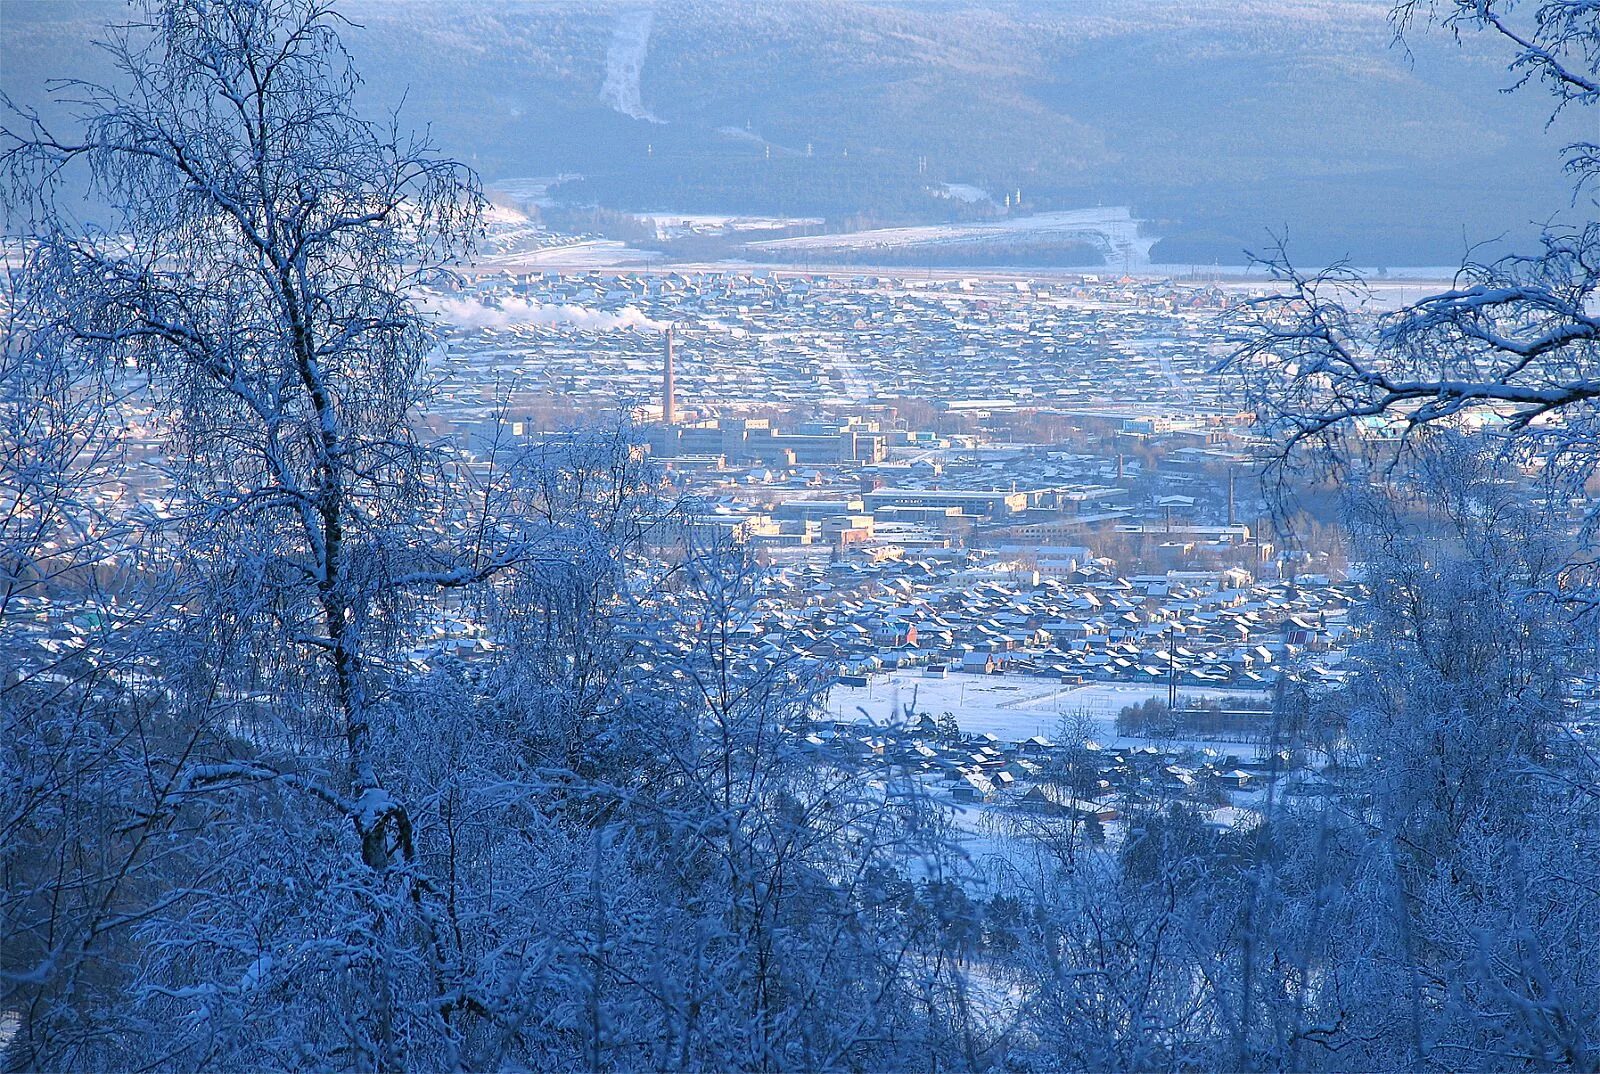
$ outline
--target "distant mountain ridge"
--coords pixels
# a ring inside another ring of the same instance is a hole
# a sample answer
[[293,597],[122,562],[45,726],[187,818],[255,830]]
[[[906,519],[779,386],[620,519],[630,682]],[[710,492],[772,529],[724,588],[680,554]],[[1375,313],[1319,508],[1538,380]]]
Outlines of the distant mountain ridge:
[[[581,175],[552,188],[557,199],[618,209],[826,216],[833,228],[981,220],[1005,215],[1009,195],[1028,213],[1128,204],[1161,240],[1151,255],[1156,262],[1238,263],[1242,249],[1264,247],[1268,229],[1287,229],[1294,254],[1312,261],[1347,256],[1369,265],[1440,264],[1459,258],[1468,242],[1505,235],[1525,243],[1537,222],[1565,210],[1569,192],[1558,168],[1562,129],[1544,130],[1543,97],[1497,93],[1508,81],[1501,53],[1436,32],[1412,35],[1410,52],[1392,47],[1385,3],[1366,0],[1077,0],[1069,4],[804,0],[425,4],[356,0],[343,8],[361,28],[346,35],[376,107],[404,101],[411,122],[428,122],[446,150],[473,162],[487,178]],[[126,10],[116,3],[26,4],[5,0],[0,36],[7,59],[0,86],[30,100],[46,75],[74,74],[92,60],[83,42],[98,24]],[[989,195],[951,198],[945,183]]]

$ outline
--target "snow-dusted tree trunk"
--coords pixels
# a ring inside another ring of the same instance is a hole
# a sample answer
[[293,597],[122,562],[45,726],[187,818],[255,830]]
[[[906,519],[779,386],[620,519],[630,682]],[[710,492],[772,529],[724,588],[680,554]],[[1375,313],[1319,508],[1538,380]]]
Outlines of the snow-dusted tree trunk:
[[[355,76],[346,63],[328,5],[311,0],[216,5],[197,1],[149,4],[145,21],[117,29],[108,46],[122,78],[115,88],[70,84],[83,130],[63,138],[32,119],[4,133],[3,158],[17,203],[32,208],[39,235],[22,270],[61,296],[55,328],[113,367],[137,363],[175,424],[174,481],[185,511],[183,543],[191,558],[235,570],[245,548],[253,555],[247,578],[236,570],[213,613],[226,619],[265,601],[282,624],[280,644],[327,668],[330,701],[344,745],[344,786],[327,788],[357,827],[367,863],[381,870],[408,842],[404,812],[385,792],[371,759],[369,634],[378,602],[407,585],[462,581],[476,569],[418,561],[428,543],[423,489],[432,463],[411,427],[431,326],[410,300],[409,288],[471,237],[480,201],[470,172],[354,113]],[[115,215],[107,233],[68,232],[54,213],[48,195],[58,178],[80,164]]]
[[[371,1065],[394,1066],[402,1052],[395,960],[413,952],[437,974],[441,961],[425,877],[382,878],[414,853],[409,811],[389,790],[375,749],[374,708],[383,686],[373,661],[400,632],[405,593],[472,583],[517,557],[486,524],[466,547],[440,525],[457,475],[413,433],[432,324],[412,303],[411,288],[471,241],[481,203],[472,173],[392,129],[362,120],[353,109],[357,82],[337,39],[338,16],[318,0],[270,0],[244,4],[153,0],[105,43],[119,71],[115,85],[62,84],[79,126],[66,136],[21,113],[0,134],[10,228],[26,236],[12,271],[29,298],[30,332],[99,377],[143,375],[140,398],[171,436],[164,476],[178,513],[156,536],[182,613],[163,622],[123,704],[150,715],[107,714],[143,752],[143,774],[127,784],[136,807],[107,846],[120,860],[84,944],[116,927],[156,929],[192,904],[209,925],[184,939],[191,951],[143,966],[143,986],[177,999],[226,965],[238,924],[214,917],[218,903],[244,899],[222,862],[247,871],[277,825],[344,823],[373,878],[363,928],[372,945],[351,959],[371,983],[350,1030]],[[59,182],[78,171],[110,217],[102,228],[79,226],[54,201]],[[253,838],[232,842],[229,825],[200,824],[175,845],[156,840],[212,809],[238,819]],[[237,987],[241,1003],[271,984],[273,959],[263,951]],[[137,890],[142,908],[130,919],[113,908]],[[140,858],[161,844],[173,872]],[[139,568],[126,560],[116,565],[128,593]],[[70,385],[53,387],[48,398],[66,406],[74,396]],[[85,1015],[69,997],[62,1016]],[[35,446],[20,426],[18,451]]]

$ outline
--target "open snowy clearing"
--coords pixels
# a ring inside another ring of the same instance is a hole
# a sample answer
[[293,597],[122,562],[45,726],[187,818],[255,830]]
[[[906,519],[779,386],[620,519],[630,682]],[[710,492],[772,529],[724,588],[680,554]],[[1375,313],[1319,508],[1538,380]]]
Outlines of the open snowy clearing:
[[645,264],[661,260],[663,255],[656,251],[634,249],[619,241],[609,240],[589,240],[524,251],[514,251],[502,254],[482,256],[477,259],[479,264],[507,267],[523,266],[543,268],[562,268],[599,269]]
[[654,6],[635,9],[623,9],[618,15],[606,56],[606,76],[600,92],[601,102],[626,117],[657,124],[666,122],[654,114],[642,103],[641,90],[642,72],[647,55],[654,19]]
[[792,227],[819,226],[827,222],[821,217],[755,216],[734,214],[676,212],[663,210],[629,213],[635,220],[657,227],[658,232],[673,234],[696,229],[713,232],[769,231]]
[[965,203],[971,204],[987,202],[992,204],[994,199],[988,191],[978,186],[964,183],[942,183],[940,195]]
[[1125,206],[1044,213],[969,224],[924,225],[767,240],[750,244],[753,249],[792,252],[841,250],[862,251],[925,247],[944,247],[1007,242],[1024,244],[1066,240],[1092,243],[1133,268],[1148,266],[1150,252],[1158,239],[1139,235],[1139,223]]
[[554,176],[530,177],[515,177],[499,179],[486,185],[486,190],[490,195],[499,194],[514,200],[547,207],[556,203],[549,196],[550,188],[561,183],[582,178],[578,173],[562,173]]
[[[952,672],[944,679],[924,678],[919,671],[875,675],[868,687],[834,686],[827,697],[827,710],[841,720],[866,716],[877,722],[903,721],[908,713],[937,715],[951,711],[963,731],[976,734],[989,733],[1005,741],[1019,741],[1035,735],[1053,738],[1063,717],[1082,715],[1097,724],[1097,741],[1107,745],[1141,745],[1148,740],[1116,735],[1115,720],[1122,708],[1153,698],[1166,698],[1167,686],[1112,683],[1060,684],[1041,677],[1008,674],[986,675]],[[1211,698],[1267,695],[1258,691],[1197,688],[1179,688],[1181,697]],[[1220,743],[1236,751],[1239,742]]]

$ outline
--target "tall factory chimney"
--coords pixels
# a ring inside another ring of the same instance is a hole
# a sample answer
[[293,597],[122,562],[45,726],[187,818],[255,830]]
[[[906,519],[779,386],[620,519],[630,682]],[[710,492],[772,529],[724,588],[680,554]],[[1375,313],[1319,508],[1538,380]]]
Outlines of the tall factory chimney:
[[662,417],[663,424],[669,426],[675,424],[674,352],[675,348],[674,329],[669,326],[664,333],[664,355]]
[[1227,524],[1231,527],[1236,523],[1235,495],[1235,469],[1230,464],[1227,474],[1228,481],[1227,486]]

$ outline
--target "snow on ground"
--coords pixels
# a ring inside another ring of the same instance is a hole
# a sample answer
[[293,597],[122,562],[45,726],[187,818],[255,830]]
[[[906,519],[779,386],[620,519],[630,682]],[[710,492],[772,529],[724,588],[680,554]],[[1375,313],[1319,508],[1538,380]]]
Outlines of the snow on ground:
[[752,243],[752,248],[783,251],[872,250],[988,244],[1004,241],[1020,243],[1066,240],[1088,242],[1103,248],[1116,265],[1139,270],[1149,265],[1149,254],[1158,239],[1139,236],[1139,223],[1126,206],[1053,212],[966,224],[927,225],[876,229],[847,233],[784,238]]
[[582,178],[578,173],[564,173],[555,176],[537,177],[517,177],[500,179],[488,184],[486,188],[491,194],[500,193],[512,200],[547,207],[556,204],[549,194],[550,187]]
[[992,196],[984,189],[975,185],[962,183],[943,183],[942,188],[943,196],[962,202],[970,204],[986,202],[993,202]]
[[470,296],[456,298],[445,296],[430,296],[424,303],[425,307],[456,328],[468,330],[499,329],[521,324],[560,325],[598,332],[623,330],[663,331],[669,323],[652,320],[634,306],[625,306],[617,310],[596,309],[570,304],[547,304],[530,302],[517,298],[499,298],[492,302]]
[[663,256],[659,251],[634,249],[619,241],[598,239],[564,243],[533,250],[511,252],[482,256],[477,259],[479,263],[512,266],[591,269],[643,264],[660,260]]
[[[864,713],[881,722],[904,719],[908,708],[935,715],[951,710],[964,732],[993,734],[1002,740],[1017,741],[1039,734],[1054,739],[1063,716],[1083,715],[1095,726],[1093,737],[1104,746],[1127,747],[1153,744],[1149,739],[1116,735],[1115,718],[1123,707],[1154,697],[1166,698],[1166,687],[1113,683],[1068,685],[1033,676],[952,673],[945,679],[925,679],[918,670],[876,675],[869,687],[833,686],[827,709],[840,719],[860,718]],[[1016,792],[1006,792],[992,802],[960,801],[951,797],[951,785],[931,772],[915,777],[943,812],[950,826],[950,837],[966,859],[945,879],[954,879],[975,893],[1003,891],[1013,882],[1026,883],[1047,873],[1052,866],[1045,851],[1014,826]],[[1229,800],[1239,810],[1219,813],[1218,820],[1246,823],[1265,804],[1266,787],[1231,793]],[[1245,755],[1255,748],[1236,741],[1183,738],[1172,744],[1193,749],[1211,748],[1222,754]],[[1266,697],[1263,691],[1181,688],[1180,697],[1248,696]],[[1116,846],[1123,836],[1123,824],[1114,820],[1104,826],[1108,846]],[[907,861],[908,876],[932,880],[927,861]]]
[[654,226],[659,234],[667,237],[687,231],[717,232],[766,231],[802,226],[820,226],[826,221],[821,217],[754,216],[734,214],[694,213],[661,210],[628,214],[638,221]]
[[[828,696],[827,710],[841,720],[868,716],[878,723],[905,719],[907,711],[934,716],[951,711],[964,732],[977,734],[990,733],[1005,741],[1019,741],[1035,735],[1053,738],[1063,717],[1083,715],[1097,725],[1096,740],[1105,745],[1145,745],[1149,740],[1116,735],[1115,720],[1122,708],[1151,698],[1166,698],[1167,686],[1112,683],[1061,684],[1046,678],[1010,674],[986,675],[952,672],[945,679],[924,678],[919,671],[874,675],[868,687],[834,686]],[[1248,690],[1179,688],[1180,697],[1252,696]],[[1238,742],[1196,742],[1192,745],[1222,747],[1238,752]],[[1266,697],[1259,690],[1253,696]]]
[[479,255],[487,257],[498,257],[560,244],[563,240],[516,208],[490,203],[484,211],[484,233],[478,245]]
[[750,130],[732,125],[727,125],[716,128],[716,132],[732,138],[761,145],[767,144],[761,136]]
[[525,213],[506,206],[491,203],[485,206],[483,217],[483,224],[490,226],[519,226],[529,224],[529,219]]
[[601,102],[625,116],[658,124],[666,122],[647,110],[642,101],[641,94],[642,69],[647,55],[654,17],[653,6],[640,9],[622,10],[618,15],[606,56],[606,74],[600,93]]

